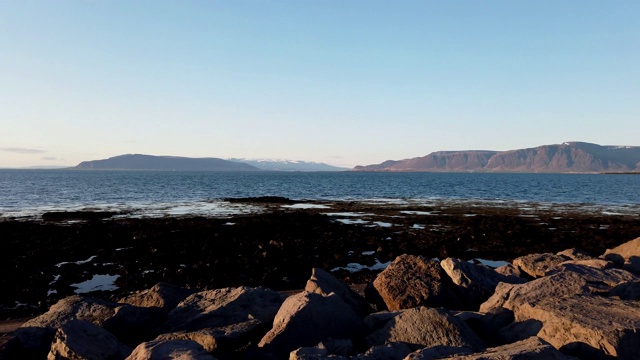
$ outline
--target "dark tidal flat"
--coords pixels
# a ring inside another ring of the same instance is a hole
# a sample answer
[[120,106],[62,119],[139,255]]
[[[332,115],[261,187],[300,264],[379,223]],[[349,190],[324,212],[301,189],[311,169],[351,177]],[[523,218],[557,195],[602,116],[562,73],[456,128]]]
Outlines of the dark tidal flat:
[[469,260],[477,258],[508,261],[519,256],[536,252],[555,252],[574,247],[583,249],[596,256],[613,247],[640,236],[640,216],[636,213],[606,213],[563,206],[519,207],[512,204],[454,203],[446,205],[398,204],[391,202],[341,201],[296,202],[281,198],[245,198],[232,201],[249,206],[259,205],[263,211],[220,218],[181,216],[153,218],[133,218],[112,213],[59,212],[28,220],[3,219],[0,223],[0,279],[3,290],[0,294],[0,320],[13,319],[40,314],[59,299],[73,294],[81,288],[79,284],[98,277],[112,281],[85,294],[89,296],[114,300],[134,291],[148,288],[161,281],[199,290],[242,285],[267,287],[277,290],[293,290],[303,288],[314,266],[324,269],[350,284],[365,284],[380,271],[374,266],[385,263],[404,253],[440,258],[453,257]]

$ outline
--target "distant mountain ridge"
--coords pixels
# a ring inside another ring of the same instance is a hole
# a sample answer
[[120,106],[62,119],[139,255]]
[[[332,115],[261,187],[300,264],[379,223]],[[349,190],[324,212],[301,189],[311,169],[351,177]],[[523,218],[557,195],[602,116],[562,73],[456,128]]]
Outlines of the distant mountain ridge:
[[325,163],[302,161],[296,160],[252,159],[231,158],[230,161],[246,163],[262,170],[271,171],[345,171],[350,169],[346,168],[329,165]]
[[100,160],[84,161],[74,167],[75,169],[98,170],[154,170],[177,171],[260,171],[260,169],[245,163],[234,162],[217,158],[195,158],[168,156],[159,156],[136,154],[127,154]]
[[640,172],[640,146],[605,146],[583,142],[566,142],[561,144],[547,145],[530,148],[505,151],[474,150],[464,151],[446,151],[434,152],[425,156],[402,160],[391,160],[378,164],[363,166],[356,166],[352,171],[443,172],[524,172],[570,173],[630,172]]

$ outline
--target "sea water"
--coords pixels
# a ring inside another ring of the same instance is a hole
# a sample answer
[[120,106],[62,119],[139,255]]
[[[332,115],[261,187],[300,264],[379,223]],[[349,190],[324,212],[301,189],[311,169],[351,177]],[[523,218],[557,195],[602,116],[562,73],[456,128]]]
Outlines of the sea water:
[[534,174],[512,173],[382,173],[360,172],[180,172],[158,171],[90,171],[68,170],[0,170],[0,217],[34,217],[48,211],[75,210],[105,210],[126,212],[132,216],[210,215],[225,216],[257,210],[248,205],[225,202],[224,198],[279,196],[297,200],[361,201],[374,203],[433,202],[458,202],[504,204],[525,208],[532,205],[594,207],[605,213],[636,213],[640,207],[640,176],[628,174]]

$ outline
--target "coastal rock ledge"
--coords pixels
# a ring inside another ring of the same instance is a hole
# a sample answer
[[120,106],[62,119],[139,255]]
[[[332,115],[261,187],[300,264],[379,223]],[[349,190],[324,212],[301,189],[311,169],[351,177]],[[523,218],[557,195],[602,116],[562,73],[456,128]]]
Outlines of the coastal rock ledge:
[[0,343],[0,359],[247,359],[338,360],[411,359],[637,359],[640,352],[640,275],[634,262],[640,257],[640,237],[595,258],[575,248],[555,254],[532,254],[513,260],[513,268],[508,275],[485,266],[453,258],[440,261],[402,254],[367,287],[365,298],[325,270],[313,269],[306,289],[293,294],[286,294],[265,288],[238,287],[196,291],[162,283],[118,300],[108,301],[75,295],[61,300],[45,313],[24,323],[20,328],[2,337]]

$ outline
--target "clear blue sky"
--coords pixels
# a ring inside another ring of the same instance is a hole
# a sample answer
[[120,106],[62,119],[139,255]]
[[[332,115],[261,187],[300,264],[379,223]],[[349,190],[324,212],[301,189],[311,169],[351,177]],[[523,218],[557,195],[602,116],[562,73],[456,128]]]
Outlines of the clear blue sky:
[[640,145],[640,1],[540,0],[506,1],[372,1],[352,0],[240,1],[0,0],[0,166],[66,165],[128,153],[201,157],[285,158],[350,166],[422,156],[434,151],[478,149],[505,150],[572,141],[585,141],[608,145]]

